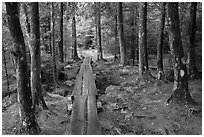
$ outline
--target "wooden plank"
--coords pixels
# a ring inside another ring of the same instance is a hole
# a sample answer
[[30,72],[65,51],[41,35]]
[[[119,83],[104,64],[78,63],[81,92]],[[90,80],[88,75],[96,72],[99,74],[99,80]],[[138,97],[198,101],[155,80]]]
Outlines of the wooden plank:
[[95,76],[94,76],[92,68],[90,63],[89,63],[85,72],[88,74],[89,87],[88,92],[89,90],[89,95],[98,95],[98,92],[96,88],[95,80]]
[[75,85],[72,93],[73,97],[75,95],[82,95],[82,86],[83,82],[82,84],[83,80],[83,74],[85,70],[85,62],[84,64],[85,61],[84,59],[84,62],[81,64],[80,70],[75,81]]
[[83,135],[85,130],[84,131],[85,125],[84,126],[85,121],[84,115],[85,113],[85,106],[87,98],[87,96],[75,96],[75,100],[73,106],[71,118],[71,135]]
[[83,74],[83,82],[82,95],[88,95],[88,90],[89,80],[89,76],[87,72],[87,70],[85,70]]
[[[97,116],[96,96],[98,94],[95,83],[95,78],[91,65],[90,66],[91,59],[90,57],[86,57],[83,62],[76,80],[74,89],[72,94],[75,98],[72,111],[71,122],[71,134],[74,135],[81,135],[85,134],[92,135],[100,135],[101,133],[101,128],[100,123]],[[85,121],[87,119],[87,126],[86,128]],[[83,117],[87,115],[87,118]],[[85,108],[87,105],[87,109]],[[87,112],[84,111],[87,110]],[[88,133],[83,133],[86,132]]]
[[[85,62],[85,69],[83,75],[83,85],[82,94],[85,95],[92,94],[96,95],[97,93],[96,94],[97,90],[95,86],[94,88],[95,82],[95,81],[92,69],[90,64],[91,60],[91,59],[90,57],[86,57]],[[90,85],[94,85],[91,87],[91,91],[90,89]]]
[[96,87],[95,80],[93,73],[91,75],[90,73],[89,80],[89,90],[88,88],[89,92],[89,95],[98,95],[98,91]]
[[88,95],[88,88],[89,78],[89,74],[87,72],[89,68],[87,67],[89,62],[89,58],[87,56],[84,61],[84,64],[85,68],[84,66],[83,79],[83,83],[82,81],[83,85],[82,88],[83,86],[82,91],[82,95]]
[[72,96],[77,95],[81,95],[82,93],[82,75],[75,80],[75,84],[73,89]]
[[87,131],[87,135],[101,135],[101,128],[97,115],[96,99],[94,95],[90,95],[92,96],[88,96],[87,106],[88,108],[88,118]]

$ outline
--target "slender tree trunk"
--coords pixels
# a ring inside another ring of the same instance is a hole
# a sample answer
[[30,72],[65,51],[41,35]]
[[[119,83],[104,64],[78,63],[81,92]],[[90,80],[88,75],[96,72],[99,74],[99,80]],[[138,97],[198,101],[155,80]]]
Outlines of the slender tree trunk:
[[[98,47],[97,43],[98,45],[98,34],[97,36],[98,32],[97,23],[97,18],[95,18],[95,27],[96,35],[95,40],[97,47]],[[98,59],[98,56],[97,57]]]
[[135,29],[136,33],[135,31],[136,37],[135,41],[136,45],[135,51],[136,50],[135,52],[136,54],[136,59],[138,62],[139,58],[139,36],[138,38],[139,34],[139,12],[140,8],[139,10],[139,5],[136,6],[135,15]]
[[73,59],[75,60],[79,60],[79,58],[77,52],[77,44],[76,29],[76,23],[75,14],[76,10],[75,12],[76,8],[75,10],[76,6],[75,4],[77,3],[73,2],[72,5],[73,3],[73,9],[72,13],[73,11],[72,16],[72,39],[73,51],[74,49],[73,54]]
[[17,65],[16,75],[17,77],[17,86],[18,100],[20,107],[19,111],[21,123],[22,123],[22,130],[23,130],[25,134],[38,134],[39,132],[39,127],[36,121],[34,113],[34,109],[32,107],[32,100],[31,91],[29,86],[28,69],[26,53],[26,48],[22,31],[19,18],[18,3],[6,3],[6,8],[8,19],[8,23],[10,32],[15,44],[14,45],[13,50],[14,48],[15,61]]
[[37,2],[31,2],[30,5],[30,33],[29,37],[30,41],[29,45],[30,49],[31,59],[31,78],[30,76],[31,82],[31,90],[33,101],[33,105],[34,111],[38,105],[39,106],[40,101],[45,110],[47,107],[44,101],[42,94],[41,79],[40,74],[41,76],[41,57],[40,40],[40,36],[39,17],[39,7]]
[[101,2],[97,2],[95,3],[96,5],[96,10],[97,8],[96,13],[96,20],[97,26],[96,24],[97,28],[97,48],[98,52],[97,57],[97,61],[102,60],[103,59],[102,52],[101,37],[101,13],[100,8],[101,10],[100,3]]
[[52,34],[50,32],[50,42],[49,40],[50,44],[49,42],[50,53],[50,57],[54,56],[52,54]]
[[25,27],[28,35],[30,32],[30,25],[28,17],[28,13],[27,8],[28,5],[25,3],[24,2],[23,7],[25,15],[25,24],[26,22]]
[[[6,92],[10,93],[10,88],[8,76],[7,66],[6,59],[5,54],[6,56],[6,52],[4,48],[4,45],[2,45],[2,50],[3,54],[2,52],[3,56],[4,66],[6,79],[7,81],[7,89],[8,91]],[[10,94],[9,95],[10,97]]]
[[136,41],[135,33],[136,31],[136,15],[135,10],[138,10],[134,8],[137,8],[134,6],[133,8],[135,9],[132,9],[132,32],[131,36],[132,40],[132,49],[131,50],[132,52],[131,53],[132,55],[133,67],[135,63],[135,55]]
[[164,2],[162,3],[161,12],[161,19],[159,33],[158,39],[157,50],[157,67],[158,75],[158,79],[161,79],[163,74],[163,52],[162,54],[163,48],[162,49],[163,43],[163,34],[165,22],[165,7],[166,3]]
[[189,92],[188,91],[188,77],[186,65],[184,59],[184,55],[181,38],[180,26],[178,8],[178,3],[176,2],[169,2],[168,5],[168,14],[170,22],[169,30],[170,36],[170,45],[171,53],[173,57],[174,71],[174,87],[173,92],[171,96],[167,101],[167,104],[171,103],[172,101],[175,102],[180,103],[178,104],[194,103]]
[[51,2],[51,6],[50,17],[50,28],[49,29],[50,33],[50,37],[49,35],[50,41],[49,40],[50,44],[49,42],[50,53],[50,57],[54,56],[51,54],[53,54],[52,51],[52,24],[51,26],[52,22],[52,19],[53,21],[52,16],[52,4]]
[[67,47],[65,45],[64,50],[64,60],[67,60]]
[[139,15],[139,72],[140,76],[141,76],[148,71],[148,66],[147,49],[147,23],[146,19],[147,21],[147,3],[145,2],[146,3],[141,3],[140,5],[139,12],[140,10]]
[[115,27],[114,31],[115,37],[115,45],[118,46],[118,35],[117,26],[118,22],[117,19],[117,15],[115,15]]
[[60,5],[61,9],[60,7],[60,37],[59,48],[59,52],[60,62],[63,63],[64,62],[63,51],[63,2],[61,2]]
[[[97,18],[95,16],[95,27],[96,35],[95,40],[97,46],[98,42],[97,44],[98,41],[98,37],[97,33],[98,34],[97,30],[98,32],[97,23]],[[96,6],[95,9],[96,11]],[[95,13],[96,15],[96,12]]]
[[118,13],[117,11],[118,15],[118,35],[119,39],[120,53],[120,63],[121,65],[125,65],[126,63],[126,51],[124,39],[123,23],[123,15],[122,2],[119,2],[118,5]]
[[196,14],[197,6],[197,2],[192,2],[191,5],[190,15],[189,30],[188,29],[189,35],[188,33],[189,37],[189,41],[190,45],[188,49],[188,69],[190,77],[196,77],[197,73],[198,75],[198,70],[197,70],[195,62],[196,62],[195,59],[195,43],[196,27]]
[[[118,24],[117,18],[117,14],[116,14],[115,15],[115,24],[114,28],[115,26],[114,31],[115,42],[114,40],[115,44],[115,45],[119,50],[119,46],[118,41],[119,43],[118,36],[118,28],[117,30],[118,26],[117,24]],[[115,60],[119,57],[117,57],[118,51],[117,49],[114,53],[114,61],[117,61]],[[116,8],[116,13],[117,13],[117,9]],[[116,4],[116,6],[117,6],[117,5]]]
[[147,1],[146,3],[145,1],[143,10],[144,14],[144,20],[143,18],[144,29],[144,53],[145,53],[144,55],[145,59],[145,63],[144,61],[145,64],[145,68],[147,72],[149,70],[148,65],[148,61],[147,46]]
[[52,1],[51,7],[52,11],[51,9],[51,34],[52,38],[51,36],[52,40],[51,45],[52,49],[52,53],[53,65],[53,75],[54,89],[55,89],[57,84],[56,81],[57,76],[55,75],[57,74],[56,70],[56,66],[55,53],[55,23],[54,8],[54,4]]
[[[98,34],[97,36],[98,32],[97,19],[97,2],[94,2],[94,7],[95,21],[95,32],[96,30],[95,35],[95,41],[98,48]],[[97,57],[98,59],[98,56]]]

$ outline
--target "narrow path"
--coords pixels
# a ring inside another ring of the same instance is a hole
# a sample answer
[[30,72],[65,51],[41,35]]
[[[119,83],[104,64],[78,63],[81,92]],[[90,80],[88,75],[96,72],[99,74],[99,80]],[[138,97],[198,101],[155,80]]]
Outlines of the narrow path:
[[90,62],[91,62],[91,57],[87,57],[83,60],[85,61],[82,64],[75,83],[74,89],[72,94],[73,102],[73,106],[71,120],[71,134],[74,135],[92,135],[101,134],[101,129],[97,114],[96,97],[98,94],[95,83],[95,76],[94,76]]

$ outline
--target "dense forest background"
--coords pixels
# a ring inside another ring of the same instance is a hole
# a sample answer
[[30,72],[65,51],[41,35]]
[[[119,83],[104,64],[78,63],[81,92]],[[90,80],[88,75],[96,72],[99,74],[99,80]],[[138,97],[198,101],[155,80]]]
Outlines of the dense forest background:
[[[91,46],[96,48],[96,38],[92,38],[96,36],[95,20],[94,3],[80,2],[76,6],[76,23],[77,43],[79,47]],[[117,29],[115,24],[117,24],[116,13],[117,7],[116,3],[101,3],[101,32],[103,52],[108,53],[119,55],[119,48],[117,41],[115,41],[115,37]],[[124,30],[125,44],[127,48],[127,54],[130,59],[131,57],[131,48],[133,44],[137,45],[138,27],[135,27],[136,22],[138,19],[138,13],[136,13],[137,3],[127,3],[129,2],[123,4],[124,24]],[[147,38],[148,51],[151,54],[156,54],[156,48],[158,36],[160,20],[161,16],[161,8],[160,3],[153,2],[148,4],[147,15],[147,30],[148,40]],[[41,31],[41,48],[46,48],[46,46],[49,46],[49,33],[50,17],[51,7],[50,3],[39,3],[39,12]],[[64,3],[63,28],[64,45],[65,56],[69,57],[72,55],[68,52],[72,46],[72,27],[71,12],[72,4]],[[188,25],[190,14],[190,3],[182,2],[184,3],[179,3],[179,9],[181,29],[182,40],[184,49],[187,49],[188,43]],[[60,3],[55,3],[54,5],[55,23],[56,21],[55,30],[55,40],[56,44],[59,43],[60,23]],[[8,27],[6,24],[6,15],[5,6],[3,3],[3,14],[3,27],[2,31],[3,35],[3,44],[8,45],[12,45],[11,37],[8,37],[9,33]],[[196,41],[200,41],[201,37],[202,27],[202,10],[201,3],[199,3],[197,8]],[[164,53],[168,53],[169,49],[167,32],[164,28]],[[21,13],[20,19],[23,25],[25,17],[22,8]],[[5,51],[7,52],[11,46],[5,46]],[[137,46],[134,47],[138,50]],[[46,25],[48,29],[46,31]],[[23,26],[22,29],[25,31]],[[168,23],[166,19],[166,24]]]
[[[162,2],[149,2],[144,4],[133,2],[57,2],[40,2],[36,4],[24,2],[12,5],[2,3],[2,92],[3,134],[27,134],[26,131],[22,131],[17,128],[20,124],[19,120],[17,98],[23,99],[32,95],[31,105],[33,109],[36,114],[28,118],[31,119],[38,118],[30,128],[35,127],[32,133],[28,129],[28,134],[67,134],[67,123],[69,123],[70,115],[68,115],[70,104],[71,106],[70,97],[79,68],[85,56],[92,56],[94,63],[92,64],[96,77],[96,85],[100,95],[99,99],[104,105],[105,111],[100,114],[101,121],[104,134],[201,134],[201,120],[202,116],[200,108],[193,107],[188,107],[186,113],[191,112],[197,116],[189,116],[180,112],[184,111],[184,107],[172,108],[171,114],[173,121],[167,121],[167,114],[168,108],[161,106],[153,106],[148,108],[159,108],[147,113],[141,107],[141,115],[137,112],[133,112],[135,106],[141,106],[148,103],[146,99],[159,100],[160,104],[165,102],[170,103],[176,90],[172,89],[181,78],[176,78],[175,64],[177,63],[174,59],[178,55],[179,60],[187,66],[186,72],[182,65],[178,68],[178,72],[181,77],[188,71],[187,79],[184,83],[189,85],[189,91],[184,88],[185,93],[190,93],[193,98],[199,105],[203,101],[199,97],[202,93],[201,77],[202,71],[202,2],[196,2],[195,18],[193,18],[193,3],[189,2],[178,2],[178,10],[180,31],[182,44],[178,44],[180,49],[182,48],[184,54],[179,59],[181,52],[177,52],[174,48],[175,45],[171,43],[174,32],[171,27],[173,19],[169,4]],[[18,15],[22,32],[25,47],[16,46],[15,37],[13,35],[15,31],[15,26],[11,34],[12,26],[8,18],[9,7],[16,7],[16,14]],[[25,92],[19,92],[17,85],[19,79],[20,73],[15,73],[21,68],[17,62],[17,57],[16,52],[18,48],[22,48],[22,53],[26,59],[26,73],[22,73],[28,82],[25,90],[30,90],[31,95],[29,95]],[[147,124],[149,120],[154,120],[158,117],[152,116],[153,111],[162,115],[157,122],[155,129]],[[192,48],[195,55],[194,60],[196,71],[190,69],[192,60],[190,58],[189,53]],[[142,79],[141,76],[145,69],[148,71]],[[122,108],[117,108],[125,103],[128,107]],[[143,30],[145,34],[144,41],[141,39]],[[115,117],[117,117],[122,121],[123,125],[120,124]],[[185,126],[185,117],[188,125],[192,122],[192,125]],[[34,41],[32,35],[40,40]],[[162,67],[159,65],[158,60],[162,61]],[[143,63],[144,70],[140,67]],[[125,119],[120,117],[125,114]],[[41,108],[35,104],[41,104]],[[109,117],[113,117],[112,123],[111,121]],[[132,124],[130,119],[135,120]],[[191,93],[196,93],[194,97]],[[117,103],[112,101],[117,99]],[[178,123],[178,119],[183,122]],[[132,111],[125,110],[125,108],[129,109]],[[26,93],[27,97],[22,95]],[[159,49],[159,45],[163,45]],[[133,99],[134,103],[130,103]],[[138,100],[142,100],[141,104]],[[161,124],[163,120],[165,124]],[[41,131],[37,128],[41,127]]]

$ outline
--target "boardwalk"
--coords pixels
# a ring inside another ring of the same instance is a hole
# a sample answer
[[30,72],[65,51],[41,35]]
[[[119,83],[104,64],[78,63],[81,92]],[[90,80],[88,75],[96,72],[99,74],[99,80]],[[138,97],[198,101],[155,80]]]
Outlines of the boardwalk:
[[99,121],[97,115],[96,96],[98,94],[95,83],[95,76],[94,76],[90,62],[91,62],[91,57],[86,57],[83,63],[82,64],[76,80],[72,95],[74,99],[71,120],[71,134],[74,135],[100,135],[101,133],[101,129]]

